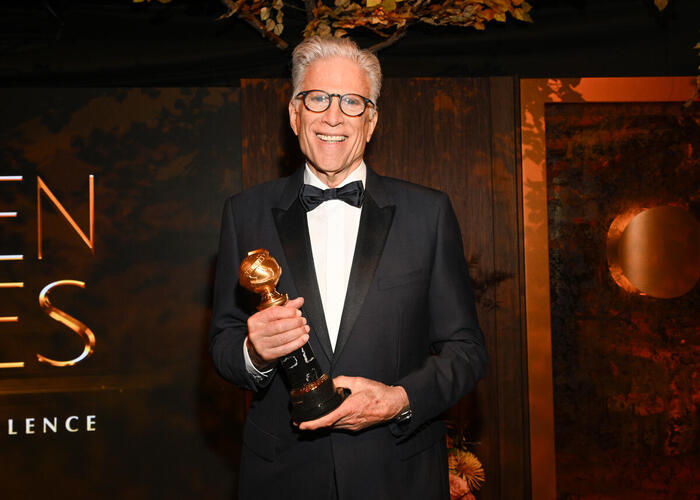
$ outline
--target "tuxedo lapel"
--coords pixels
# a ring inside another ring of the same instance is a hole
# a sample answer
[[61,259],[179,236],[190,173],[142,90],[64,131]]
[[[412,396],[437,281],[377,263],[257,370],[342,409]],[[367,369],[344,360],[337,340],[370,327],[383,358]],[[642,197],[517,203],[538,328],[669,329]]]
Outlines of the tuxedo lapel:
[[391,205],[382,206],[387,202],[380,177],[368,168],[367,173],[367,189],[365,195],[350,276],[333,359],[338,359],[349,337],[365,299],[379,263],[393,218],[395,206]]
[[277,230],[285,255],[287,264],[299,295],[304,297],[305,302],[302,308],[309,324],[330,364],[333,354],[329,337],[315,271],[306,214],[297,197],[301,184],[293,175],[282,197],[282,206],[272,209]]

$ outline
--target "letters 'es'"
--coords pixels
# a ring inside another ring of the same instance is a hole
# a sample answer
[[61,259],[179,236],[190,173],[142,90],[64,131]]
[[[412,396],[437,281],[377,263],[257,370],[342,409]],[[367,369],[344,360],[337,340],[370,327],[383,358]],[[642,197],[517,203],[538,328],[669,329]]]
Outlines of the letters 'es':
[[[95,334],[83,323],[50,303],[49,294],[54,287],[65,286],[76,286],[85,289],[85,283],[77,280],[66,279],[50,283],[41,290],[38,299],[40,307],[44,313],[54,320],[62,324],[79,336],[82,340],[84,345],[83,351],[75,358],[68,360],[55,360],[37,353],[36,355],[38,362],[57,367],[63,367],[72,366],[82,361],[93,353],[95,344]],[[89,238],[82,230],[43,180],[37,175],[36,201],[37,205],[37,256],[38,260],[43,260],[42,241],[42,195],[46,196],[70,225],[94,256],[94,175],[89,175]],[[0,368],[24,368],[24,361],[12,361],[0,360]],[[0,254],[0,261],[20,261],[25,259],[23,254]],[[24,288],[24,282],[0,282],[0,288]],[[0,323],[20,323],[20,316],[0,316]],[[23,182],[23,176],[0,176],[0,182]],[[17,217],[17,212],[0,212],[0,219]]]

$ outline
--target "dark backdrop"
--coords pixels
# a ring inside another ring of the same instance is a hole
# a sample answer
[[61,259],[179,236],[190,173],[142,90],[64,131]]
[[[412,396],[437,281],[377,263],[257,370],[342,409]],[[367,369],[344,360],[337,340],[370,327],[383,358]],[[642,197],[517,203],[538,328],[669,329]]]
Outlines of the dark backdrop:
[[[0,80],[5,85],[109,85],[239,85],[239,78],[288,76],[289,51],[279,50],[245,23],[235,19],[218,23],[213,20],[225,10],[219,0],[175,0],[163,6],[156,1],[134,4],[129,0],[39,0],[23,2],[4,2],[0,10]],[[437,28],[421,25],[410,28],[406,37],[379,53],[387,77],[516,75],[525,77],[638,76],[697,75],[699,58],[693,47],[700,39],[700,3],[696,0],[671,0],[665,10],[659,13],[651,0],[531,0],[533,24],[509,19],[507,23],[490,22],[482,32],[469,28]],[[285,34],[294,44],[301,39],[304,14],[287,9]],[[356,35],[365,46],[372,41],[360,31]]]
[[[0,176],[22,176],[22,181],[0,181],[0,212],[17,211],[17,217],[0,217],[0,254],[23,254],[21,261],[0,261],[0,283],[23,283],[22,288],[0,288],[0,316],[18,316],[18,322],[0,322],[0,363],[24,362],[24,368],[0,368],[0,460],[3,498],[231,498],[235,490],[244,402],[238,391],[217,376],[209,359],[207,334],[220,214],[225,197],[240,189],[239,90],[226,88],[5,89],[1,91],[5,111],[0,129]],[[50,294],[52,304],[86,324],[95,334],[94,354],[71,367],[57,367],[38,362],[36,353],[58,360],[74,359],[83,349],[80,337],[42,312],[36,299],[44,286],[63,279],[82,280],[86,287],[58,286]],[[84,232],[88,232],[88,175],[95,178],[95,224],[94,255],[42,193],[43,260],[37,257],[37,176],[42,179]],[[44,429],[44,418],[57,419],[58,430]],[[94,430],[86,429],[87,416],[94,415]],[[65,419],[76,416],[70,423],[75,432],[65,429]]]

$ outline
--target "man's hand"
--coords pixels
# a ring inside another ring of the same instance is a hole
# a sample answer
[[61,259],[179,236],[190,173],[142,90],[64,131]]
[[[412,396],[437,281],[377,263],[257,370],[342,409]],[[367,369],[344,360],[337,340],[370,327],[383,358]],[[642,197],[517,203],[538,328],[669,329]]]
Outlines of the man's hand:
[[349,388],[352,394],[346,398],[340,406],[330,413],[318,419],[300,424],[299,429],[304,430],[313,430],[327,427],[357,431],[378,424],[389,421],[409,406],[408,396],[402,386],[388,386],[382,383],[365,378],[340,376],[334,379],[335,386]]
[[282,306],[270,307],[254,314],[248,318],[247,325],[248,329],[247,348],[252,362],[258,370],[263,371],[267,369],[281,357],[285,356],[304,345],[308,341],[310,329],[305,318],[301,314],[300,309],[304,301],[303,297],[299,297]]

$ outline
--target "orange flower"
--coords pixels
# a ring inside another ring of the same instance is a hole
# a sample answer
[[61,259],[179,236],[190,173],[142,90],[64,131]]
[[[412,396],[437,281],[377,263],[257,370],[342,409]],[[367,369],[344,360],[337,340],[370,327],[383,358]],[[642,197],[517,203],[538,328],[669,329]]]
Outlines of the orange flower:
[[474,454],[468,451],[458,450],[448,456],[448,464],[450,472],[460,477],[465,481],[469,491],[474,491],[478,490],[485,479],[485,475],[482,464]]

